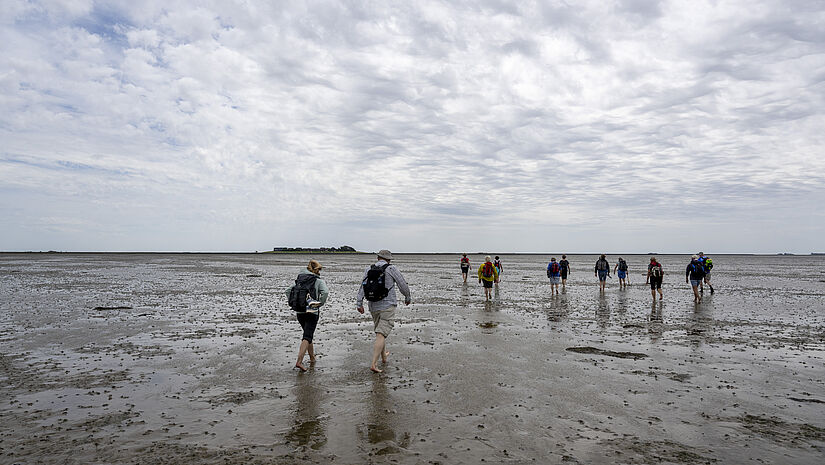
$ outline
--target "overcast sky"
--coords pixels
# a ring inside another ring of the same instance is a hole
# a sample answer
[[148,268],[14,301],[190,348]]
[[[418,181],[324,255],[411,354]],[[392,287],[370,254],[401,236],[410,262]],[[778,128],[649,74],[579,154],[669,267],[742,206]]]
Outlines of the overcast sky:
[[360,250],[532,252],[825,252],[825,1],[664,1],[346,1],[0,1],[0,250],[201,251],[255,251],[280,246],[352,246]]

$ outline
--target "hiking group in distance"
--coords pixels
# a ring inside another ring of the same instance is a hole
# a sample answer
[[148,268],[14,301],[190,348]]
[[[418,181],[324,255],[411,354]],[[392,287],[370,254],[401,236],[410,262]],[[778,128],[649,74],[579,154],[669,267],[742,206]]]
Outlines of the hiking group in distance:
[[[686,283],[690,283],[693,290],[695,303],[701,302],[704,286],[708,286],[712,295],[714,290],[711,282],[711,271],[713,267],[713,262],[711,258],[700,252],[692,257],[686,268]],[[546,270],[547,276],[550,280],[551,294],[559,295],[559,285],[566,289],[568,275],[573,272],[566,255],[562,255],[561,261],[552,256]],[[484,283],[486,301],[490,299],[489,289],[496,283],[500,283],[501,264],[498,256],[495,257],[495,263],[491,262],[490,256],[485,256],[485,263],[479,267],[478,272],[479,283]],[[648,262],[645,285],[650,285],[652,298],[655,302],[657,291],[660,300],[663,299],[662,286],[665,272],[662,266],[653,255]],[[601,254],[595,264],[594,269],[594,276],[598,278],[599,291],[604,293],[607,279],[611,277],[610,265],[605,254]],[[626,289],[629,283],[629,267],[627,261],[618,256],[617,262],[613,268],[613,272],[618,276],[620,290]],[[464,282],[467,283],[467,274],[470,267],[470,261],[465,252],[460,260],[461,268]]]
[[[404,305],[410,305],[412,300],[409,286],[398,268],[390,263],[394,258],[389,250],[383,249],[377,253],[377,261],[364,270],[356,297],[356,311],[365,314],[364,298],[373,321],[374,340],[370,368],[373,373],[381,373],[378,363],[386,364],[390,353],[386,347],[386,341],[393,328],[398,303],[396,289],[404,296]],[[310,260],[305,270],[300,272],[293,285],[286,290],[289,305],[294,311],[303,332],[295,368],[305,373],[304,357],[309,354],[310,366],[316,362],[313,339],[319,319],[320,308],[326,303],[329,293],[326,283],[320,276],[323,267],[317,260]],[[693,256],[685,271],[686,283],[691,283],[695,303],[701,302],[704,284],[714,293],[710,279],[713,262],[711,258],[700,252]],[[492,288],[500,282],[503,268],[499,255],[493,260],[488,254],[477,270],[478,281],[483,287],[486,301],[492,300]],[[559,285],[566,289],[568,276],[573,271],[565,254],[558,262],[553,256],[547,266],[547,276],[550,280],[551,294],[559,295]],[[662,285],[665,271],[654,255],[648,264],[645,284],[650,286],[654,302],[658,291],[659,300],[663,300]],[[611,277],[610,265],[605,254],[601,254],[594,267],[594,274],[598,279],[600,293],[604,292],[607,278]],[[625,289],[629,283],[629,266],[620,256],[613,270],[619,279],[620,289]],[[465,252],[460,259],[460,267],[464,283],[467,282],[470,266],[470,260]]]

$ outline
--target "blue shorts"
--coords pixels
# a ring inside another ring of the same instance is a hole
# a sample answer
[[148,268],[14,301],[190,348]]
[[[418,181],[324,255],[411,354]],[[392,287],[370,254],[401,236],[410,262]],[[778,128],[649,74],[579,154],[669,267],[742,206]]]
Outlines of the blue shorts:
[[561,280],[561,277],[559,276],[551,276],[549,277],[551,285],[552,284],[559,284]]
[[627,273],[626,271],[618,270],[617,274],[619,279],[625,279],[627,275]]
[[702,280],[690,280],[691,285],[694,287],[699,287],[702,282]]
[[608,271],[604,270],[599,270],[598,273],[598,277],[600,281],[606,281],[608,273]]

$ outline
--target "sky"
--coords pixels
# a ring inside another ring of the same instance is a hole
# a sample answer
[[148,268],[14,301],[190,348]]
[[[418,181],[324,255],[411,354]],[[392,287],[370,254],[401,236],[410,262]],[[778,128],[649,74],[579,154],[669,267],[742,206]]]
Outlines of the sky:
[[0,0],[0,251],[262,251],[277,247],[352,246],[365,252],[386,248],[395,252],[726,253],[825,252],[825,3],[819,0],[667,1],[646,0],[542,1],[176,1]]

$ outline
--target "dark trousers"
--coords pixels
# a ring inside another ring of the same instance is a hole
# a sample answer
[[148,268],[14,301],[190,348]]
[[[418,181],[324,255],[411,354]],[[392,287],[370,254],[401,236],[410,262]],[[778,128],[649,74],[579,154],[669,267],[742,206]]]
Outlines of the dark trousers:
[[296,315],[298,320],[303,330],[302,340],[306,340],[310,343],[312,343],[315,330],[319,320],[319,314],[304,313],[300,313]]

